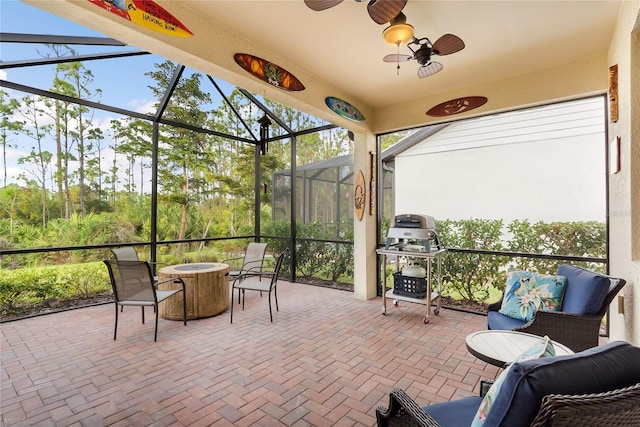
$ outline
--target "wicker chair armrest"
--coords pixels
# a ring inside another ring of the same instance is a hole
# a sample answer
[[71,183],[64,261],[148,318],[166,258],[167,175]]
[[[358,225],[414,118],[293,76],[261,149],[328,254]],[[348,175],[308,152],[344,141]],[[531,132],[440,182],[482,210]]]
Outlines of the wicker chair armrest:
[[503,299],[502,296],[499,301],[494,302],[487,305],[487,311],[497,311],[501,308]]
[[534,427],[559,426],[580,426],[584,427],[609,426],[640,426],[640,383],[632,386],[602,393],[579,395],[566,395],[552,394],[544,397],[539,411],[530,426]]
[[534,314],[531,320],[526,324],[521,327],[514,329],[515,330],[541,336],[546,335],[553,340],[561,343],[571,348],[575,353],[598,345],[599,333],[602,316],[598,315],[579,315],[563,312],[544,311],[538,310]]
[[389,396],[390,402],[388,408],[380,407],[376,408],[377,427],[411,426],[428,427],[439,427],[438,423],[426,413],[422,409],[422,408],[401,389],[394,389]]

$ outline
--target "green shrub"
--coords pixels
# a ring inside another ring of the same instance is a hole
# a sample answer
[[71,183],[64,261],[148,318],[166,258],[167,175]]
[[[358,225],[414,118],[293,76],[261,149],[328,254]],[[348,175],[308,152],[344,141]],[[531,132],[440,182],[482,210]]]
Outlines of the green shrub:
[[15,270],[0,270],[0,309],[4,313],[10,312],[21,306],[39,304],[45,300],[51,298],[62,300],[88,296],[107,291],[111,289],[107,269],[101,261],[91,263],[41,267],[34,267]]
[[[530,223],[526,220],[515,220],[505,226],[501,220],[491,220],[474,219],[456,221],[446,220],[437,222],[439,235],[446,246],[453,248],[493,251],[504,251],[528,254],[536,254],[604,258],[606,254],[606,229],[604,223],[594,222],[574,222]],[[469,301],[484,302],[495,299],[495,293],[504,289],[506,281],[506,269],[514,268],[548,274],[554,273],[559,265],[568,262],[563,260],[538,258],[523,256],[506,256],[487,254],[456,252],[450,252],[445,257],[443,263],[443,294],[448,294]],[[570,262],[597,271],[603,271],[605,264],[594,262]]]

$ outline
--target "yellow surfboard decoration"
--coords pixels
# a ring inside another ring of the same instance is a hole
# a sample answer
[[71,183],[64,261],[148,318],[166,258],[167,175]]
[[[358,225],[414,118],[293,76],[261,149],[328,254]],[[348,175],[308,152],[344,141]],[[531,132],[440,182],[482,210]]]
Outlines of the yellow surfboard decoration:
[[194,34],[169,12],[151,0],[87,0],[106,10],[143,27],[165,34],[177,37],[190,37]]

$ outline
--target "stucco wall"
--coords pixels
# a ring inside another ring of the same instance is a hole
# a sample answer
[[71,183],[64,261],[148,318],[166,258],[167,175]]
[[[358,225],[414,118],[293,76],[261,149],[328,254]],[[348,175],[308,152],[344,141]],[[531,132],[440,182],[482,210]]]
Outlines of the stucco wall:
[[610,48],[608,58],[609,66],[618,64],[618,88],[619,118],[617,122],[609,122],[609,141],[620,137],[620,149],[621,171],[609,176],[610,205],[610,241],[611,275],[626,279],[627,283],[621,294],[624,298],[624,314],[620,314],[619,302],[615,300],[611,307],[610,339],[623,339],[640,346],[640,146],[640,85],[638,81],[640,77],[640,0],[623,2],[618,23]]
[[502,219],[506,224],[516,219],[534,221],[605,221],[606,208],[605,157],[605,100],[602,95],[590,98],[454,122],[395,157],[396,202],[395,209],[396,214],[409,213],[432,215],[436,220],[483,219]]

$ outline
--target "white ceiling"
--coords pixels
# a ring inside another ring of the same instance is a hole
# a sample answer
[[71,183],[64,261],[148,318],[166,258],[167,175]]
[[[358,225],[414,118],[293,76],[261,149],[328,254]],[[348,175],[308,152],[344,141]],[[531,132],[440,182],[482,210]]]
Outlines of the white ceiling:
[[[418,65],[415,61],[401,63],[398,75],[395,65],[381,61],[386,54],[398,52],[397,47],[385,44],[381,34],[386,25],[377,25],[367,14],[367,3],[348,0],[328,10],[317,12],[308,8],[302,0],[202,1],[155,0],[195,33],[191,38],[172,37],[139,27],[105,11],[86,0],[25,0],[26,2],[97,30],[112,37],[224,79],[239,86],[347,127],[358,127],[379,132],[396,127],[415,126],[430,119],[424,113],[435,104],[457,96],[488,95],[490,102],[477,111],[486,112],[513,107],[510,103],[543,101],[530,92],[544,92],[544,98],[578,96],[581,89],[568,83],[559,83],[558,89],[517,84],[518,77],[562,69],[569,64],[584,64],[599,58],[598,65],[603,70],[594,86],[606,89],[606,55],[621,4],[618,0],[524,1],[409,0],[403,12],[419,37],[429,37],[433,42],[446,33],[455,34],[464,40],[466,47],[458,53],[433,58],[444,65],[444,71],[421,80],[416,76]],[[301,92],[285,92],[250,76],[232,60],[236,51],[256,55],[283,67],[298,77],[307,88]],[[326,96],[336,96],[351,103],[361,110],[367,119],[361,123],[348,122],[331,113],[323,103]],[[558,83],[566,78],[577,80],[568,73],[556,72]],[[496,87],[509,85],[508,95],[500,94]],[[583,90],[593,91],[594,83],[586,83]],[[400,53],[410,53],[406,46],[400,46]]]

